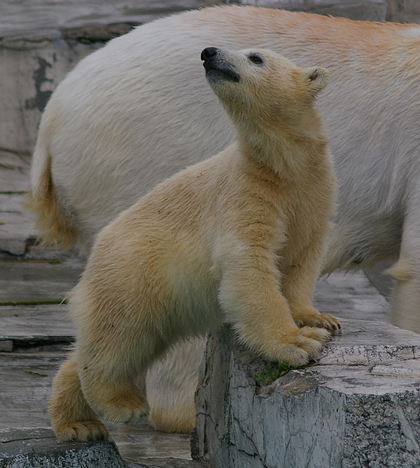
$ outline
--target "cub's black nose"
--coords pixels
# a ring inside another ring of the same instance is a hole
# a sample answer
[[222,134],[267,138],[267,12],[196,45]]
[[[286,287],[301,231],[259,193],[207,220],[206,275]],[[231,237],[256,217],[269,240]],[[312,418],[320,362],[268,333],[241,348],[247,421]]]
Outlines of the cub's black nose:
[[208,47],[204,49],[201,54],[201,60],[205,61],[216,55],[218,51],[218,49],[214,47]]

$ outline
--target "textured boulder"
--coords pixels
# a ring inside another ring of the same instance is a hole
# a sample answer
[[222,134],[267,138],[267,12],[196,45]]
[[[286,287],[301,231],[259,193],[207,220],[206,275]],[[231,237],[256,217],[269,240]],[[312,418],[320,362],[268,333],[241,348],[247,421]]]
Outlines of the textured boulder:
[[192,454],[196,458],[209,460],[212,467],[249,468],[303,467],[310,468],[351,468],[362,467],[412,468],[420,466],[420,336],[383,323],[343,319],[344,335],[335,338],[317,364],[290,372],[266,386],[256,382],[273,366],[237,346],[232,331],[227,327],[211,337],[209,341],[199,389],[197,393],[197,432]]

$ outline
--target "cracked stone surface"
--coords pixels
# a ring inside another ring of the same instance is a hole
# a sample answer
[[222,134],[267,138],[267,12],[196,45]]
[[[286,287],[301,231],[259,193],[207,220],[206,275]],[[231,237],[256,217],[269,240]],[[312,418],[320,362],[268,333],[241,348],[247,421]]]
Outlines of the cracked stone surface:
[[80,443],[57,443],[52,430],[40,429],[25,430],[6,432],[0,430],[1,450],[0,468],[27,468],[32,467],[47,468],[51,467],[82,468],[126,468],[114,442]]
[[197,416],[196,442],[193,446],[193,458],[209,461],[211,467],[252,468],[304,467],[309,468],[411,468],[420,467],[420,336],[383,323],[343,319],[344,335],[336,337],[315,365],[290,372],[267,386],[260,386],[253,377],[270,364],[238,346],[230,328],[226,327],[209,339],[198,392],[196,396]]

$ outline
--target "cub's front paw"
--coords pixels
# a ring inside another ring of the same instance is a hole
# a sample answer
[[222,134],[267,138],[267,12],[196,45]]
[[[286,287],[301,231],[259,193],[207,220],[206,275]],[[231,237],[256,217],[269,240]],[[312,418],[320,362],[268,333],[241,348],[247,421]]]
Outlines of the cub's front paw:
[[328,330],[333,333],[341,333],[342,327],[340,322],[337,318],[330,314],[322,314],[314,308],[307,308],[307,309],[292,313],[294,320],[298,327],[302,327],[306,326],[311,327],[324,328]]
[[277,352],[274,360],[282,362],[286,362],[292,366],[299,366],[307,364],[312,359],[316,359],[320,354],[325,344],[331,340],[331,334],[325,329],[321,328],[303,327],[292,332],[282,339],[282,342],[278,344]]

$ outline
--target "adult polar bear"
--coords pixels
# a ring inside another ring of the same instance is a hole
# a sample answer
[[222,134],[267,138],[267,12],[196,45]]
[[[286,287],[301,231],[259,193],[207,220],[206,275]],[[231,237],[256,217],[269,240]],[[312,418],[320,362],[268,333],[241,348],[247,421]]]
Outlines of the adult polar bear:
[[[379,24],[260,8],[232,6],[211,8],[189,12],[152,22],[110,42],[107,46],[84,59],[56,89],[43,115],[32,167],[31,207],[38,211],[38,225],[47,240],[77,241],[79,247],[89,250],[98,231],[112,219],[160,181],[189,164],[217,153],[233,139],[234,130],[206,83],[201,70],[199,52],[208,45],[232,49],[255,47],[272,49],[294,61],[299,66],[322,65],[331,71],[330,89],[319,100],[320,111],[329,131],[340,188],[338,210],[325,264],[325,271],[370,266],[381,260],[399,260],[391,271],[396,281],[392,309],[392,321],[397,325],[420,332],[420,160],[420,28],[411,25]],[[172,385],[190,387],[199,354],[180,347],[181,358],[172,356],[165,364],[176,369],[157,368],[149,382],[156,400],[155,426],[168,430],[188,430],[183,405],[193,394],[181,389],[179,403],[162,388],[161,377]],[[181,424],[168,423],[168,414],[178,407]],[[186,377],[187,368],[192,369],[190,379]],[[182,364],[189,357],[190,365]],[[148,398],[153,411],[154,402]]]

